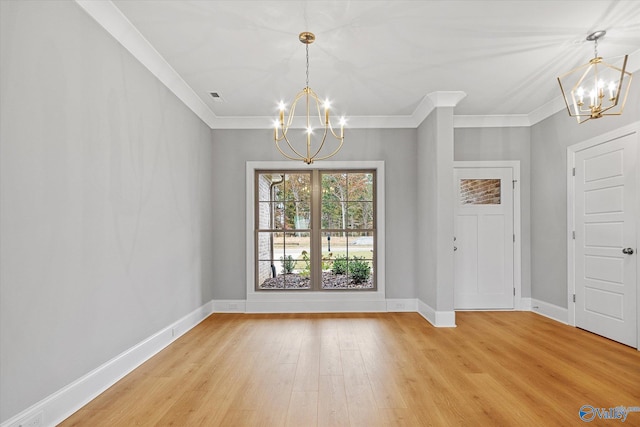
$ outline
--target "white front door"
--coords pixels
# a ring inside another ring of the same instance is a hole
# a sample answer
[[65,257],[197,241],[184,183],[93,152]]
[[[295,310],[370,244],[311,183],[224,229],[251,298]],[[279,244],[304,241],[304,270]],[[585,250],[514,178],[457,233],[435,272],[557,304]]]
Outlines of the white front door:
[[509,167],[456,167],[454,171],[455,183],[455,200],[454,283],[454,309],[508,309],[514,307],[514,243],[513,170]]
[[574,204],[575,220],[575,318],[576,326],[631,346],[637,347],[637,284],[636,280],[637,268],[636,223],[637,219],[636,156],[637,135],[631,134],[575,153],[575,199]]

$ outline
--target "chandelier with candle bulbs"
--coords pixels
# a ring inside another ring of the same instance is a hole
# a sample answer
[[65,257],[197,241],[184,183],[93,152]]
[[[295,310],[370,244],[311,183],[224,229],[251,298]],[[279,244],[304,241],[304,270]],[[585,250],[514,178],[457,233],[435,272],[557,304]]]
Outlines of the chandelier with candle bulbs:
[[[317,160],[322,160],[332,157],[341,149],[344,141],[344,118],[340,118],[340,126],[339,135],[335,131],[331,122],[329,101],[320,101],[319,97],[309,86],[309,45],[315,41],[315,35],[310,32],[301,32],[298,39],[306,46],[306,86],[299,92],[295,96],[287,114],[285,102],[279,102],[279,117],[274,123],[274,140],[277,148],[283,156],[291,160],[301,160],[307,164],[310,164]],[[290,137],[290,130],[294,125],[294,119],[297,105],[299,101],[304,102],[304,108],[307,116],[303,117],[306,121],[301,141],[295,142]],[[329,134],[337,141],[331,145],[326,141]],[[314,135],[317,131],[318,136]]]
[[606,31],[597,31],[586,36],[586,41],[594,41],[594,58],[587,63],[568,72],[557,78],[560,86],[569,115],[577,118],[578,123],[583,123],[588,120],[610,115],[621,115],[623,111],[630,86],[632,74],[626,71],[628,55],[624,56],[621,68],[614,66],[603,61],[602,57],[598,57],[598,40],[605,36]]

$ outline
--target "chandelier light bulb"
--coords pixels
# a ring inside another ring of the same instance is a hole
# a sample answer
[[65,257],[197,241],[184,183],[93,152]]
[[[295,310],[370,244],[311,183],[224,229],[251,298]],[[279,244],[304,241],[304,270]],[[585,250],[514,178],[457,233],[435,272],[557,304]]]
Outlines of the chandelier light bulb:
[[593,108],[596,104],[596,90],[594,89],[590,91],[590,107]]
[[597,94],[599,98],[603,98],[604,96],[604,87],[605,85],[604,80],[600,79],[597,84],[597,89],[598,87]]
[[584,101],[584,88],[580,87],[579,87],[577,91],[578,101],[579,99],[579,105],[583,105]]
[[611,81],[608,86],[610,100],[611,100],[615,99],[615,95],[616,83],[613,81]]

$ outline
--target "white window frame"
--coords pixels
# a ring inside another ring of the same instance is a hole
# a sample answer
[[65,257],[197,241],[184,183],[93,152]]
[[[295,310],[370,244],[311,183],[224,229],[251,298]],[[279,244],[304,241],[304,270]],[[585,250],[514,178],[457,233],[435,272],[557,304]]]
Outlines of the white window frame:
[[[384,161],[322,161],[309,166],[301,162],[281,161],[247,161],[246,166],[246,307],[246,312],[353,312],[386,311],[385,288],[385,190]],[[255,241],[254,237],[255,223],[255,171],[260,170],[307,170],[311,168],[323,170],[376,170],[376,259],[377,289],[370,291],[342,291],[338,292],[316,291],[297,292],[293,291],[281,291],[275,292],[255,291]]]

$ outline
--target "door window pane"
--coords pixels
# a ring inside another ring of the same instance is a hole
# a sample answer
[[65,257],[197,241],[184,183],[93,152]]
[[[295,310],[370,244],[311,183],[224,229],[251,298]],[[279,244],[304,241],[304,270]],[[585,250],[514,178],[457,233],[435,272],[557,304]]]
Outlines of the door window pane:
[[460,205],[497,205],[501,204],[501,179],[460,179]]

